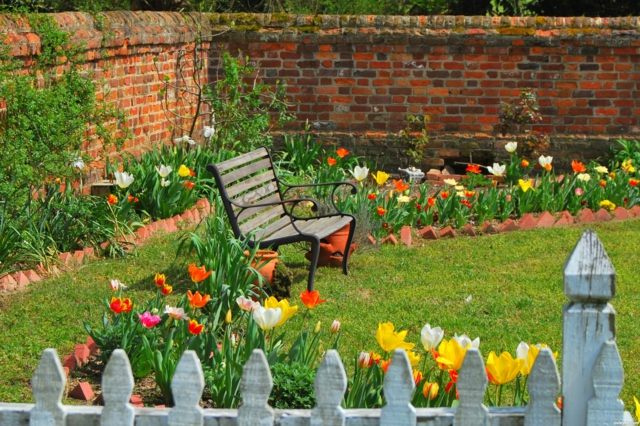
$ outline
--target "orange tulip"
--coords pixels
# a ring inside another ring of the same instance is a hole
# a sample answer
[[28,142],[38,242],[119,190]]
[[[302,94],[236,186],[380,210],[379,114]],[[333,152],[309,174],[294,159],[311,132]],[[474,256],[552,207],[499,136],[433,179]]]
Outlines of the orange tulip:
[[390,359],[388,360],[384,360],[380,361],[380,367],[386,375],[391,361]]
[[183,185],[187,190],[190,190],[194,188],[195,184],[194,182],[188,180],[184,182]]
[[113,205],[117,204],[118,202],[118,197],[113,194],[109,194],[109,195],[107,198],[107,200],[108,204]]
[[522,168],[524,168],[528,167],[530,163],[529,162],[528,160],[524,159],[522,159],[520,164]]
[[449,192],[445,191],[442,191],[441,190],[440,195],[442,199],[447,199],[449,196]]
[[376,194],[374,193],[369,193],[367,196],[368,199],[371,200],[375,200],[376,198]]
[[423,395],[426,399],[433,400],[438,396],[439,390],[439,384],[435,382],[425,382],[422,392],[423,392]]
[[479,165],[475,164],[468,164],[466,168],[466,172],[476,174],[481,174],[481,170]]
[[396,191],[401,192],[403,192],[409,189],[409,185],[406,183],[401,179],[398,180],[394,179],[393,182],[394,186]]
[[327,164],[330,166],[334,166],[337,162],[337,160],[336,159],[332,157],[328,157],[327,160]]
[[201,308],[205,306],[210,300],[210,296],[205,294],[204,296],[199,293],[199,291],[196,291],[194,295],[189,289],[187,292],[187,297],[189,301],[189,304],[194,308]]
[[377,214],[380,216],[385,216],[383,215],[387,212],[386,211],[383,207],[379,206],[377,208]]
[[165,274],[160,274],[156,273],[154,279],[155,285],[159,288],[163,287],[166,283],[166,278]]
[[320,299],[320,295],[318,290],[309,291],[305,289],[300,295],[301,301],[307,308],[312,309],[318,305],[327,301]]
[[139,201],[138,197],[135,197],[131,195],[128,195],[127,197],[127,201],[130,203],[138,203]]
[[346,149],[342,147],[341,147],[336,150],[337,157],[343,158],[349,154],[350,152]]
[[166,284],[162,286],[162,287],[160,290],[162,294],[166,296],[171,294],[173,290],[171,285]]
[[110,308],[115,314],[126,313],[130,312],[133,306],[132,301],[128,298],[120,298],[112,297],[110,304]]
[[586,172],[586,166],[581,162],[577,160],[573,160],[571,164],[572,169],[574,172],[575,173],[582,173]]
[[188,270],[191,279],[194,283],[198,283],[203,281],[211,275],[211,271],[207,271],[204,265],[198,267],[193,263],[189,265]]
[[434,197],[429,197],[427,201],[428,207],[432,207],[434,206],[436,201]]
[[640,182],[639,180],[632,178],[630,179],[629,180],[629,185],[633,187],[637,187]]
[[204,329],[204,325],[197,322],[199,321],[196,320],[190,320],[188,326],[188,330],[191,334],[195,335],[199,335]]

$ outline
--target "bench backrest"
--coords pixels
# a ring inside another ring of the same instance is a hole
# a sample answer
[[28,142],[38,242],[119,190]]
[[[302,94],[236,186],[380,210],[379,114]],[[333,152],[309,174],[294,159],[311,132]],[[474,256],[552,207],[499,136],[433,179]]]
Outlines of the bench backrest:
[[[282,204],[265,207],[250,207],[255,204],[278,202],[282,201],[279,186],[270,155],[267,149],[263,147],[231,159],[212,165],[208,165],[208,170],[213,174],[227,214],[236,237],[245,236],[259,228],[264,228],[286,214]],[[233,203],[249,207],[245,208],[239,207]]]

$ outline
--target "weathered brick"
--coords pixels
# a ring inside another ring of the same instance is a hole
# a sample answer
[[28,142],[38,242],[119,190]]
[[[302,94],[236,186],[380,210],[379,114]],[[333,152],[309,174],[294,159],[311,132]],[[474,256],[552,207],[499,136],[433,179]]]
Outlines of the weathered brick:
[[587,208],[580,210],[577,215],[576,218],[579,223],[591,223],[596,222],[596,219],[594,215],[592,210],[591,210]]
[[613,218],[611,218],[611,214],[606,210],[602,208],[595,213],[595,217],[597,221],[609,221]]
[[551,227],[555,224],[556,220],[553,215],[552,215],[547,211],[545,211],[539,216],[538,221],[536,225],[537,228],[547,228]]
[[434,240],[439,238],[439,233],[436,229],[431,226],[427,226],[418,230],[418,234],[423,238],[426,239],[430,239]]
[[446,226],[440,229],[440,238],[452,238],[456,236],[456,231],[450,226]]

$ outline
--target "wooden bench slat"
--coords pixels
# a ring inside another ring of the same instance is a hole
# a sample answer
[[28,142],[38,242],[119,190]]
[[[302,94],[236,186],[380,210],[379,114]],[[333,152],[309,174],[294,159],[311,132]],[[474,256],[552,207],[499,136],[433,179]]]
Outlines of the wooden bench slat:
[[258,203],[263,201],[266,197],[270,196],[275,193],[280,200],[280,194],[276,191],[278,191],[278,187],[276,182],[270,182],[255,189],[249,193],[242,194],[241,196],[235,198],[231,198],[232,202],[244,205],[248,205]]
[[247,233],[255,229],[268,223],[276,217],[280,217],[285,214],[284,208],[280,205],[276,205],[278,206],[273,206],[257,216],[252,218],[246,222],[239,225],[241,232]]
[[224,172],[231,169],[263,157],[268,157],[268,151],[264,148],[260,148],[250,152],[228,160],[216,164],[216,167],[220,173]]
[[[317,219],[303,220],[295,220],[294,222],[297,228],[302,232],[306,234],[314,235],[321,239],[331,234],[351,222],[351,218],[348,216],[336,216]],[[299,235],[299,232],[291,225],[283,227],[265,238],[267,240],[278,238],[282,238],[290,236]]]
[[288,216],[284,216],[276,221],[268,225],[262,229],[258,229],[258,230],[255,234],[255,238],[258,240],[265,240],[270,238],[270,236],[287,226],[291,227],[291,218]]
[[[264,206],[262,207],[249,207],[243,210],[237,215],[236,220],[240,223],[249,219],[253,216],[257,215],[268,209],[272,208],[274,206]],[[259,204],[275,202],[279,202],[280,198],[279,194],[275,193],[265,198],[262,198],[254,204]],[[239,208],[236,210],[240,210]]]
[[224,175],[221,177],[222,181],[225,186],[229,185],[238,180],[246,177],[250,175],[266,169],[271,169],[271,164],[270,159],[266,158],[261,160],[236,169],[229,173]]
[[237,184],[226,187],[227,191],[227,194],[230,198],[240,194],[253,188],[263,183],[275,180],[275,176],[272,169],[265,172],[250,178]]

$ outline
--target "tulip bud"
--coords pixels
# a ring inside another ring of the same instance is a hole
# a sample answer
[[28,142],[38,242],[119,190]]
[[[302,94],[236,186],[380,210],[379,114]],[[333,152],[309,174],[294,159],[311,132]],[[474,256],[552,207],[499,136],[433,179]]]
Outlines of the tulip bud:
[[423,395],[426,399],[433,400],[438,396],[439,390],[439,384],[435,382],[425,382],[422,392],[423,392]]
[[232,313],[231,309],[229,309],[226,314],[225,317],[225,321],[228,325],[229,324],[232,322]]
[[320,332],[321,328],[321,321],[318,321],[315,326],[314,331],[316,334]]
[[341,325],[340,321],[336,320],[334,320],[331,325],[330,330],[332,334],[335,334],[339,332],[340,330]]
[[371,362],[371,357],[369,353],[370,352],[360,352],[358,359],[358,366],[361,368],[367,368],[370,366]]

